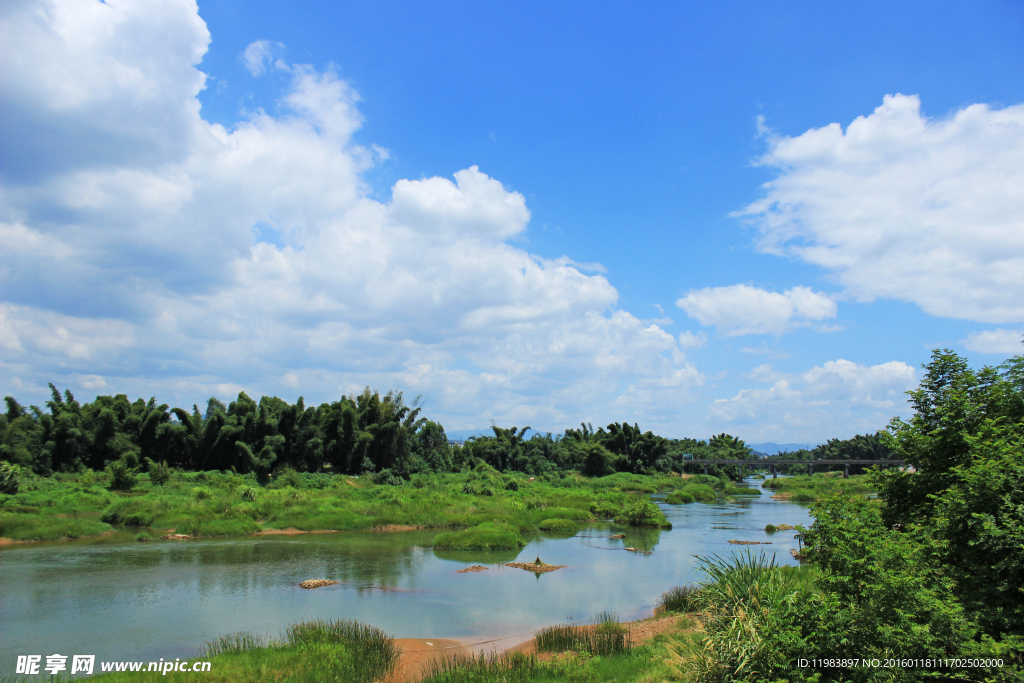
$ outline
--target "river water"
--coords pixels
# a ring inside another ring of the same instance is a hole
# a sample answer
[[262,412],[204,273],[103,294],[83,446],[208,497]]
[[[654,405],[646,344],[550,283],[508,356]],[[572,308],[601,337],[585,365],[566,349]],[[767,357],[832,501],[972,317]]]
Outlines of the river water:
[[[275,637],[286,625],[310,618],[353,619],[379,627],[397,637],[451,638],[475,642],[501,638],[487,647],[510,645],[528,639],[536,628],[557,623],[588,622],[600,611],[613,611],[628,621],[650,615],[661,593],[673,586],[700,580],[695,557],[746,551],[773,553],[780,564],[795,564],[789,551],[797,547],[793,532],[765,533],[765,524],[810,524],[807,506],[770,499],[766,490],[761,497],[675,506],[659,503],[674,527],[669,531],[620,527],[610,523],[594,523],[576,533],[538,535],[521,551],[452,553],[430,549],[436,530],[383,533],[356,532],[137,543],[127,533],[97,540],[15,546],[0,550],[0,675],[13,673],[17,654],[95,654],[98,660],[151,660],[191,656],[214,636],[247,630]],[[540,575],[501,565],[511,561],[529,562],[538,556],[547,564],[567,565],[565,569]],[[310,591],[296,585],[310,578],[329,578],[341,583]],[[473,564],[487,565],[487,571],[460,574],[455,571]],[[768,545],[738,546],[728,540],[772,542]],[[626,545],[651,552],[644,554],[625,551]],[[609,539],[612,533],[626,533],[625,540]]]

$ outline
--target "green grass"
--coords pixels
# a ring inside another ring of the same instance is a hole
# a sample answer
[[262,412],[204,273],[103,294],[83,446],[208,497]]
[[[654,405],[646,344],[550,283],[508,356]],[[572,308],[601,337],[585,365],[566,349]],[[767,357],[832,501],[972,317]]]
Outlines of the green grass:
[[517,529],[504,524],[490,522],[486,522],[469,529],[442,533],[435,537],[433,544],[435,548],[454,550],[477,550],[510,549],[524,546],[525,542]]
[[696,498],[691,493],[684,491],[675,491],[666,497],[665,502],[673,505],[686,504],[695,502]]
[[684,613],[696,611],[698,608],[698,601],[700,590],[699,586],[689,584],[674,587],[663,593],[659,602],[659,608],[666,612],[680,612]]
[[[489,467],[461,473],[416,475],[416,484],[377,485],[368,477],[286,472],[265,487],[258,485],[254,476],[215,472],[172,472],[168,484],[158,487],[143,473],[131,492],[111,491],[108,473],[90,471],[50,478],[24,476],[19,493],[11,495],[0,494],[0,536],[20,540],[45,540],[95,536],[125,527],[133,533],[146,530],[155,538],[170,533],[204,536],[234,536],[252,534],[266,529],[333,530],[365,530],[387,525],[417,526],[440,529],[467,529],[489,522],[504,522],[524,536],[535,532],[547,520],[624,519],[626,504],[652,490],[665,490],[681,482],[678,478],[620,473],[592,480],[577,474],[541,477],[531,483],[525,475],[498,473]],[[667,528],[667,522],[655,506],[651,514],[639,520],[642,524]]]
[[384,679],[398,662],[399,651],[392,637],[377,628],[352,621],[329,621],[317,620],[289,626],[279,642],[250,632],[221,636],[208,644],[195,660],[211,662],[210,671],[198,674],[191,672],[151,672],[99,674],[94,679],[111,682],[126,681],[136,682],[201,680],[216,683],[271,680],[292,683],[310,683],[322,681],[349,681],[353,683],[368,683]]
[[819,473],[819,474],[767,479],[761,484],[762,488],[771,490],[776,494],[788,494],[790,500],[796,502],[813,502],[825,495],[837,490],[860,495],[871,493],[872,489],[868,485],[866,475],[851,476],[845,480],[840,473]]
[[574,520],[555,518],[543,520],[538,526],[541,531],[575,531],[579,528],[577,524]]
[[597,656],[581,651],[570,651],[543,662],[537,656],[517,653],[453,657],[433,661],[421,683],[604,683],[608,682],[625,683],[659,683],[665,679],[669,671],[662,662],[668,652],[661,641],[612,655]]

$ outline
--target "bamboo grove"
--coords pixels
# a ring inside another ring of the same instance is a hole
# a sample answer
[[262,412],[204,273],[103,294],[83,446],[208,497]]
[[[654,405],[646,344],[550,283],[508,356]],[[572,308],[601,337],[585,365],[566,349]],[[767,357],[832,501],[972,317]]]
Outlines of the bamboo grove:
[[[276,470],[289,468],[302,472],[327,471],[344,474],[383,473],[402,480],[420,472],[450,472],[481,461],[500,471],[517,471],[533,475],[572,470],[594,477],[625,471],[636,474],[687,470],[687,459],[756,459],[756,454],[741,439],[723,433],[706,440],[665,438],[624,422],[596,429],[588,423],[554,436],[535,432],[527,439],[528,427],[492,427],[493,435],[472,437],[461,447],[451,447],[443,426],[422,416],[418,398],[407,406],[400,391],[381,394],[368,388],[361,393],[317,406],[307,406],[301,396],[293,405],[280,398],[265,396],[256,401],[243,392],[228,404],[210,397],[203,411],[195,404],[191,411],[141,399],[131,402],[124,394],[97,397],[93,402],[79,403],[69,390],[62,393],[51,383],[52,398],[43,407],[23,407],[14,397],[6,397],[6,412],[0,416],[0,459],[43,475],[90,470],[148,471],[157,465],[188,471],[230,471],[255,474],[263,482]],[[715,476],[739,477],[738,467],[713,467]]]

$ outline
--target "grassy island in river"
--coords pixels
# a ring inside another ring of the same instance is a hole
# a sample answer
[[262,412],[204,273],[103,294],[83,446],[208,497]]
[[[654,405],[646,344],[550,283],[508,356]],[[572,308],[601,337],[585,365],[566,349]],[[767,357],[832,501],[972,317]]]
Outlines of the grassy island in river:
[[590,479],[573,473],[532,478],[519,474],[502,474],[484,464],[463,473],[415,475],[411,481],[390,478],[390,483],[377,483],[376,478],[285,472],[263,487],[252,476],[218,472],[172,473],[164,485],[156,485],[144,474],[131,491],[110,490],[106,473],[87,472],[46,478],[23,476],[18,494],[0,496],[0,535],[13,540],[41,540],[94,536],[109,532],[116,526],[138,528],[140,541],[173,533],[191,536],[248,535],[271,529],[324,530],[367,530],[394,526],[465,530],[440,534],[439,546],[459,549],[520,547],[523,534],[572,523],[611,518],[631,525],[672,528],[646,492],[671,489],[680,481],[678,477],[619,474]]

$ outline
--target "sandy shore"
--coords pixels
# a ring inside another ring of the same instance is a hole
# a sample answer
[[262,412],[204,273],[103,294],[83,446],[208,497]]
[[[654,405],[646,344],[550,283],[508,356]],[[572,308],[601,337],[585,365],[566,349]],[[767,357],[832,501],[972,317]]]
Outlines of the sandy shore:
[[[402,652],[393,678],[394,682],[413,683],[423,677],[427,671],[430,662],[445,657],[511,652],[536,654],[535,639],[525,634],[517,634],[509,636],[461,641],[448,639],[420,639],[408,638],[395,640]],[[652,639],[658,634],[673,630],[681,619],[681,615],[653,616],[652,618],[622,624],[629,627],[631,638],[634,645],[640,645]],[[538,656],[542,661],[555,656],[551,653],[543,653]]]

